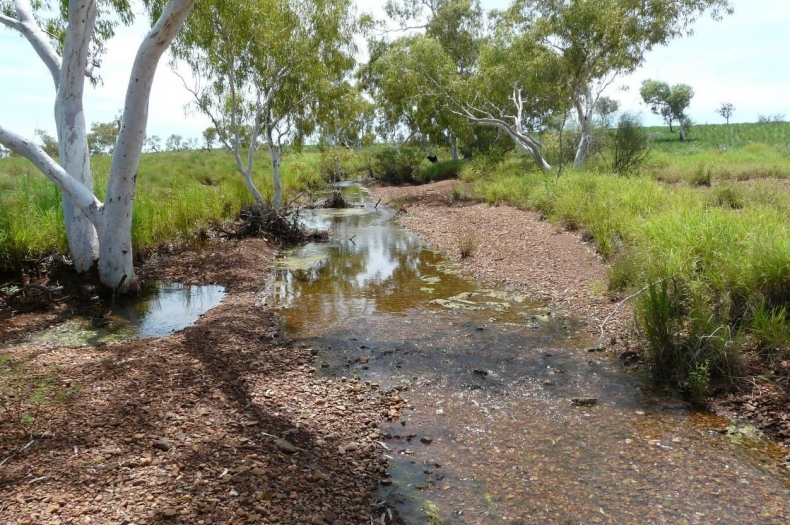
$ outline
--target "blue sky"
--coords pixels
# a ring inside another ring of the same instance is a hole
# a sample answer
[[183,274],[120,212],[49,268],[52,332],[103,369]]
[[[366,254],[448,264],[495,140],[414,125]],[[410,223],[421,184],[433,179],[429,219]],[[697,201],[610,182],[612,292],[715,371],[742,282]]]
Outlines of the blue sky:
[[[790,0],[734,0],[735,14],[717,23],[705,18],[696,23],[694,36],[676,40],[649,53],[643,66],[633,74],[617,80],[604,94],[621,101],[621,109],[642,113],[645,124],[661,124],[660,118],[651,115],[640,101],[638,92],[641,81],[648,78],[691,85],[696,92],[690,107],[691,118],[698,123],[724,122],[714,111],[722,102],[729,101],[735,105],[734,122],[754,122],[760,114],[784,114],[790,119]],[[53,112],[54,90],[50,76],[27,42],[15,33],[0,26],[0,122],[10,129],[30,137],[37,128],[54,134]],[[97,88],[88,87],[85,98],[87,123],[110,121],[122,106],[130,66],[140,40],[147,28],[141,22],[129,28],[121,28],[116,38],[111,41],[100,72],[104,84]],[[159,67],[152,94],[149,115],[149,134],[165,138],[173,133],[196,138],[210,124],[204,116],[185,114],[184,107],[190,99],[179,80],[164,62]],[[505,7],[507,0],[483,0],[483,8]],[[359,0],[366,10],[373,4],[383,5],[383,0],[371,2]]]

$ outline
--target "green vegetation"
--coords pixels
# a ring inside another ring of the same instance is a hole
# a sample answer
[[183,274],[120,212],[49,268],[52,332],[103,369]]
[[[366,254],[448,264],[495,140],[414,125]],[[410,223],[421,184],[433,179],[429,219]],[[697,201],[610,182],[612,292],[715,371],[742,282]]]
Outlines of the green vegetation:
[[[214,224],[235,219],[243,205],[252,204],[252,197],[245,187],[243,177],[236,171],[232,156],[223,151],[186,151],[143,154],[138,173],[138,184],[132,230],[133,245],[138,254],[168,243],[190,242],[198,238],[201,231]],[[67,253],[66,237],[63,223],[60,192],[25,159],[17,157],[0,159],[0,268],[13,268],[21,259],[38,257],[55,252]],[[320,175],[320,152],[285,155],[282,165],[283,184],[286,196],[295,196],[298,192],[316,188],[323,184]],[[259,153],[262,158],[253,176],[265,198],[270,199],[273,193],[270,163],[266,155]],[[96,193],[101,200],[110,168],[111,156],[98,156],[93,159]]]
[[[765,176],[775,173],[784,178],[790,171],[788,159],[783,160],[786,170],[778,172],[764,165],[785,155],[769,144],[755,144],[727,151],[716,161],[704,161],[706,154],[692,153],[696,161],[674,181],[688,177],[689,184],[665,184],[649,175],[623,177],[594,169],[568,171],[559,178],[536,171],[526,161],[512,158],[492,166],[481,160],[465,165],[462,177],[471,184],[474,197],[493,203],[505,202],[544,213],[550,220],[565,227],[585,231],[596,241],[599,252],[611,262],[609,289],[615,291],[645,289],[637,298],[637,322],[657,379],[684,388],[692,398],[698,398],[711,381],[730,380],[736,372],[736,351],[745,344],[757,344],[763,353],[773,359],[790,358],[790,325],[786,312],[790,297],[790,186]],[[746,184],[721,176],[733,168],[725,159],[752,159],[753,164],[740,163],[737,168],[762,179]],[[684,156],[658,151],[658,157],[682,166]],[[773,151],[773,155],[761,160],[756,151]],[[655,151],[648,161],[648,174],[656,161]],[[687,142],[683,146],[692,149],[696,145]]]

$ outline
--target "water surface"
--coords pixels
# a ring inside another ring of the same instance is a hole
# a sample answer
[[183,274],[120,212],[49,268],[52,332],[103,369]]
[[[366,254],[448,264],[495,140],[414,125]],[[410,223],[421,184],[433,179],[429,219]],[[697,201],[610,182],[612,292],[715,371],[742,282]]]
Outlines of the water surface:
[[[580,324],[565,312],[552,310],[523,296],[459,277],[452,262],[395,223],[393,210],[374,208],[357,185],[343,190],[364,207],[347,210],[307,210],[305,219],[311,226],[331,229],[331,242],[293,248],[280,254],[266,292],[269,305],[282,310],[288,336],[308,344],[318,352],[321,374],[379,382],[383,388],[399,387],[410,405],[399,421],[384,424],[392,482],[381,486],[380,494],[407,524],[559,523],[787,523],[790,515],[790,482],[776,464],[783,451],[767,443],[732,438],[722,431],[730,422],[712,415],[690,411],[682,401],[650,388],[644,377],[623,369],[618,362],[584,350],[592,344],[579,330]],[[596,398],[595,406],[577,407],[571,398]]]
[[114,304],[105,315],[98,315],[93,318],[75,317],[64,323],[32,335],[31,340],[37,343],[55,343],[72,346],[95,345],[137,338],[142,339],[165,336],[191,325],[204,313],[218,304],[226,295],[223,287],[216,285],[185,285],[174,283],[154,283],[143,290],[138,298],[126,298]]

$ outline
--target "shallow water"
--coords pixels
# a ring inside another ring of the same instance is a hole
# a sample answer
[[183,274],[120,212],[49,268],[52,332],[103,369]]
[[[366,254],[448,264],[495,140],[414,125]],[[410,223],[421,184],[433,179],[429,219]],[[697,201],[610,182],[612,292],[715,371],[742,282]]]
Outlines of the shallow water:
[[[282,251],[266,290],[269,305],[282,310],[287,335],[318,350],[321,374],[359,378],[405,389],[410,406],[398,421],[385,425],[392,484],[382,486],[380,493],[407,524],[432,523],[786,523],[790,515],[790,481],[776,464],[783,451],[767,443],[733,438],[719,431],[730,424],[727,420],[688,410],[681,401],[649,389],[645,378],[625,370],[616,362],[585,350],[592,342],[579,332],[579,324],[566,312],[551,310],[507,290],[484,287],[458,276],[452,263],[394,222],[394,211],[367,205],[353,210],[307,210],[305,217],[310,226],[332,229],[331,241]],[[597,398],[594,407],[575,406],[572,398]],[[363,190],[356,186],[344,189],[359,203],[364,199]]]
[[103,318],[89,319],[78,317],[44,331],[33,334],[30,338],[33,343],[54,343],[72,346],[95,345],[132,339],[144,339],[169,335],[194,323],[203,313],[217,305],[226,295],[223,287],[215,285],[197,286],[190,286],[173,283],[156,283],[143,291],[139,297],[125,300],[114,305],[108,315]]

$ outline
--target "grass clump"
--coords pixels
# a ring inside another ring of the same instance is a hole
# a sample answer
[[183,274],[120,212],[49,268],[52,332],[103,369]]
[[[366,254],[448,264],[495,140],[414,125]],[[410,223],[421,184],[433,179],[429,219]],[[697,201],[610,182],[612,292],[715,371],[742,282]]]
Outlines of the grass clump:
[[434,163],[420,169],[417,178],[422,183],[430,183],[459,178],[463,164],[461,160],[451,160]]
[[477,245],[476,240],[471,234],[466,234],[461,236],[458,240],[458,245],[460,257],[461,259],[465,259],[470,257],[474,254]]

